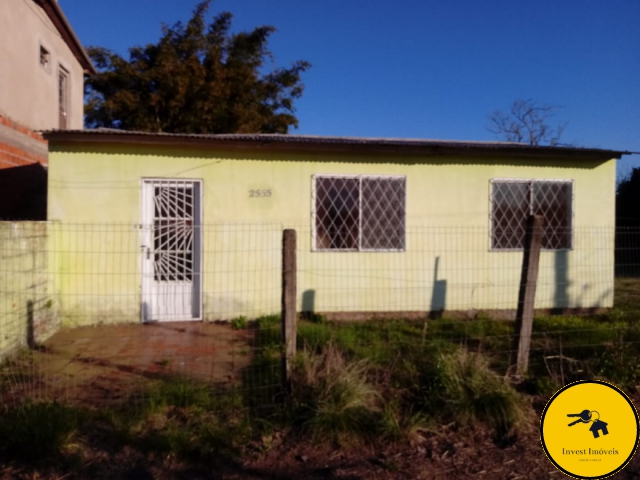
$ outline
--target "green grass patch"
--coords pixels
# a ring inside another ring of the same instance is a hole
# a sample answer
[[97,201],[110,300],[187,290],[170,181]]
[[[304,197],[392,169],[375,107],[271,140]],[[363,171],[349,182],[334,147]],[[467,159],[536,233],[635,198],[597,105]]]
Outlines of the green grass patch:
[[624,388],[633,387],[640,379],[640,368],[634,367],[640,364],[640,322],[621,319],[614,309],[610,314],[584,317],[572,316],[555,316],[541,317],[534,320],[531,348],[531,376],[538,378],[548,376],[553,383],[559,385],[583,378],[603,378],[611,381]]
[[[309,356],[324,358],[327,348],[338,349],[347,363],[366,361],[370,368],[369,382],[373,375],[385,380],[374,384],[381,398],[378,408],[387,432],[411,430],[416,423],[420,425],[451,421],[459,425],[483,424],[493,430],[498,437],[512,433],[527,415],[522,397],[504,377],[509,368],[514,340],[514,322],[481,317],[474,320],[439,319],[422,321],[392,320],[350,323],[301,320],[298,326],[298,345],[310,363]],[[534,319],[531,349],[529,379],[519,388],[530,393],[549,395],[568,382],[586,378],[604,378],[624,388],[632,387],[640,382],[640,324],[629,315],[613,309],[610,313],[587,316],[542,316]],[[370,416],[369,425],[375,425]]]
[[[439,319],[417,321],[404,319],[350,323],[332,322],[317,315],[298,322],[298,354],[293,368],[290,389],[283,388],[281,358],[282,349],[280,316],[264,316],[251,323],[239,316],[234,327],[249,329],[251,364],[243,370],[241,386],[229,391],[214,390],[214,386],[177,376],[156,381],[134,395],[131,403],[114,409],[91,412],[51,403],[27,403],[1,413],[0,420],[0,459],[31,465],[66,458],[98,437],[114,451],[126,446],[151,455],[160,454],[202,464],[217,458],[236,458],[244,453],[248,445],[260,445],[260,439],[276,432],[285,432],[339,445],[367,442],[406,440],[449,424],[461,429],[476,427],[491,430],[497,439],[514,434],[532,415],[526,393],[549,395],[564,383],[581,378],[604,378],[626,389],[640,383],[640,326],[631,307],[640,283],[632,278],[621,283],[627,290],[617,308],[606,314],[588,316],[542,316],[534,319],[529,379],[516,390],[505,376],[510,363],[514,323],[482,317],[473,320]],[[30,380],[14,373],[32,371],[7,362],[0,372],[0,387]],[[157,365],[168,366],[168,361],[160,359]]]
[[331,341],[335,342],[346,354],[353,358],[360,359],[366,359],[375,363],[381,363],[390,361],[404,348],[411,348],[415,345],[422,343],[424,324],[420,322],[413,322],[401,320],[388,320],[386,321],[376,321],[351,323],[324,322],[320,323],[304,321],[298,323],[298,344],[311,351],[318,351]]
[[279,315],[268,315],[257,318],[253,325],[255,331],[253,343],[252,347],[257,350],[266,349],[276,349],[280,347],[281,341],[281,323]]
[[380,394],[375,385],[367,379],[371,366],[366,360],[348,361],[343,353],[334,343],[330,342],[319,352],[303,352],[297,358],[292,374],[293,392],[290,400],[293,424],[315,438],[327,439],[338,444],[343,444],[378,433],[380,422]]
[[174,456],[181,460],[199,462],[214,458],[236,458],[252,438],[253,432],[250,410],[246,407],[240,390],[215,391],[206,383],[180,377],[162,379],[136,394],[131,404],[108,410],[102,410],[94,415],[92,422],[101,425],[101,432],[109,438],[111,443],[122,446],[128,445],[147,454],[157,453]]
[[199,461],[214,457],[234,458],[242,453],[243,449],[251,440],[252,432],[250,418],[244,409],[213,411],[207,411],[196,408],[183,408],[169,407],[145,418],[130,427],[127,443],[144,452],[169,454],[183,460]]
[[281,323],[279,315],[268,315],[257,318],[252,324],[254,334],[250,345],[252,352],[251,364],[242,372],[242,398],[244,404],[250,411],[255,423],[261,428],[270,428],[274,424],[281,424],[283,420],[283,405],[286,393],[283,389],[281,354],[282,350],[281,341]]
[[195,407],[203,409],[210,409],[214,402],[211,387],[205,383],[194,381],[188,378],[182,377],[176,377],[163,380],[149,389],[145,396],[148,403],[148,410],[152,412],[165,407],[172,406],[182,408]]
[[[349,346],[343,347],[341,342],[352,337],[336,334],[334,339],[324,345],[305,350],[299,355],[293,377],[292,409],[294,425],[299,425],[306,433],[338,443],[384,437],[390,438],[409,437],[418,430],[445,424],[454,424],[461,428],[477,425],[483,425],[493,431],[497,439],[512,434],[527,416],[528,408],[522,397],[503,376],[492,370],[489,358],[480,353],[469,352],[466,347],[455,344],[445,345],[431,341],[407,343],[399,350],[395,344],[377,343],[377,361],[359,358]],[[419,330],[416,325],[401,330],[400,338],[407,340],[406,333],[411,332],[412,338]],[[389,332],[383,329],[378,338],[385,338]]]
[[11,460],[29,463],[43,463],[60,454],[61,450],[77,435],[79,426],[86,416],[86,412],[56,403],[42,402],[36,403],[26,402],[21,405],[8,409],[3,410],[0,415],[0,456],[6,460]]
[[633,315],[636,321],[640,316],[640,277],[616,277],[614,286],[615,290],[614,304],[615,310],[623,314]]
[[504,377],[500,376],[490,368],[488,360],[480,354],[468,352],[462,349],[457,352],[439,357],[435,372],[437,379],[428,383],[435,388],[428,393],[437,400],[431,402],[431,407],[437,406],[440,415],[463,426],[479,422],[492,429],[498,438],[510,434],[526,418],[526,408],[522,398]]
[[231,325],[232,329],[236,330],[245,329],[247,326],[247,317],[243,316],[239,316],[232,319],[230,323],[231,323]]

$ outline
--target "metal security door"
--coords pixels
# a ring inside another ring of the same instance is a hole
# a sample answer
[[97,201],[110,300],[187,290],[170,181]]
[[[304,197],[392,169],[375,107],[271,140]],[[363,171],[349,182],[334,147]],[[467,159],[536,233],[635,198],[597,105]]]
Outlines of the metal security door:
[[178,180],[151,179],[142,181],[142,221],[143,225],[142,246],[142,318],[143,322],[197,320],[201,318],[201,185],[199,180]]

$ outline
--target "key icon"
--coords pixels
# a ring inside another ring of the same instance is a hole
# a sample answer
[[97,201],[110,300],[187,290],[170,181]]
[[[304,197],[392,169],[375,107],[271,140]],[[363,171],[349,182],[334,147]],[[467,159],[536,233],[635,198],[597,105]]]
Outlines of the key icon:
[[588,423],[591,421],[591,417],[592,417],[591,411],[587,410],[583,410],[583,411],[577,414],[567,414],[567,417],[578,417],[578,419],[569,424],[568,425],[568,426],[572,426],[576,424],[581,422],[584,423]]
[[567,417],[579,417],[575,420],[567,425],[570,427],[578,423],[593,423],[589,429],[592,433],[594,438],[598,438],[602,435],[608,435],[608,424],[600,419],[600,415],[597,411],[583,410],[582,412],[575,414],[567,414]]

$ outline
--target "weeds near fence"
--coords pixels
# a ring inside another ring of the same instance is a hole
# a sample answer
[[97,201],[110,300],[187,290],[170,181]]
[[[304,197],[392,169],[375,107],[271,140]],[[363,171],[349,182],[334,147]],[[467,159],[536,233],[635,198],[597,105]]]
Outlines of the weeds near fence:
[[13,459],[29,463],[39,462],[48,460],[72,442],[83,416],[84,412],[80,410],[64,406],[57,403],[32,403],[28,401],[13,408],[4,410],[0,416],[0,457],[7,459]]
[[513,433],[513,429],[520,425],[526,417],[526,409],[522,398],[509,383],[490,368],[488,359],[481,354],[460,349],[452,354],[442,355],[437,361],[435,371],[436,379],[426,381],[432,388],[426,392],[437,400],[431,402],[431,413],[435,416],[441,416],[462,426],[467,426],[477,422],[483,423],[495,432],[497,438]]
[[291,400],[292,408],[292,423],[315,439],[323,438],[339,444],[346,443],[353,438],[368,438],[379,434],[380,428],[382,398],[377,386],[369,380],[371,365],[367,360],[349,361],[346,356],[335,343],[330,342],[318,351],[300,353],[294,366],[291,380],[294,386]]
[[[36,470],[45,465],[59,465],[83,478],[123,478],[109,459],[123,451],[134,452],[142,462],[153,458],[199,465],[210,474],[212,463],[230,461],[249,453],[261,455],[283,438],[295,444],[309,440],[331,446],[417,442],[442,432],[481,430],[499,443],[512,439],[532,425],[533,407],[562,385],[578,379],[603,378],[631,391],[640,384],[640,278],[615,278],[614,309],[606,310],[612,294],[609,233],[593,236],[593,259],[576,250],[569,266],[567,255],[549,253],[541,278],[543,305],[574,305],[586,315],[539,316],[534,319],[528,375],[515,382],[507,376],[512,362],[514,325],[474,309],[470,321],[446,316],[400,319],[350,322],[347,311],[398,310],[414,313],[446,306],[463,311],[481,304],[497,310],[514,309],[520,268],[515,255],[492,255],[495,267],[473,262],[478,248],[450,242],[458,237],[421,229],[412,249],[391,258],[383,269],[373,256],[346,256],[344,265],[328,255],[320,262],[304,248],[298,251],[301,301],[305,308],[328,309],[342,315],[344,322],[329,321],[325,315],[307,312],[297,325],[297,350],[288,380],[282,377],[282,321],[279,315],[256,316],[261,312],[278,312],[280,295],[280,227],[223,229],[211,226],[210,235],[222,235],[224,248],[209,250],[202,274],[209,279],[223,272],[215,291],[225,292],[225,298],[208,297],[202,317],[229,321],[186,325],[133,325],[139,320],[138,269],[138,230],[120,226],[111,241],[92,228],[56,232],[69,236],[71,253],[54,244],[25,253],[22,240],[5,247],[15,261],[4,269],[5,289],[1,311],[9,341],[0,340],[0,353],[9,355],[0,365],[0,464]],[[48,335],[60,337],[74,330],[59,330],[61,318],[64,325],[88,325],[57,344]],[[109,327],[94,327],[102,322],[130,322],[129,328],[106,333]],[[55,298],[46,281],[53,273],[64,294]],[[94,307],[77,311],[67,308],[71,299]],[[285,318],[295,319],[296,304]],[[431,259],[435,260],[435,276],[430,276]],[[67,262],[66,255],[83,260]],[[55,263],[61,271],[48,271]]]
[[114,411],[111,418],[115,425],[125,426],[124,432],[129,444],[144,452],[171,454],[180,459],[201,460],[209,456],[220,457],[232,457],[238,454],[249,439],[251,431],[249,417],[238,392],[231,391],[221,395],[215,394],[207,384],[183,378],[174,378],[159,382],[146,395],[147,400],[133,417],[127,408]]
[[4,410],[0,418],[0,464],[16,463],[34,468],[50,465],[84,469],[84,462],[97,450],[115,452],[128,447],[145,455],[152,454],[168,455],[179,460],[203,462],[215,459],[233,458],[240,454],[252,438],[254,429],[249,412],[237,390],[216,395],[207,384],[180,378],[165,379],[150,387],[144,394],[137,392],[136,398],[146,398],[142,404],[138,401],[118,407],[96,410],[87,408],[63,406],[55,402],[26,403]]
[[129,403],[97,411],[90,408],[69,407],[55,403],[25,403],[3,411],[0,421],[0,461],[12,461],[35,468],[47,462],[81,470],[98,447],[107,450],[129,448],[143,455],[161,455],[202,465],[215,459],[231,460],[248,452],[271,448],[265,438],[287,435],[340,446],[381,441],[413,441],[447,426],[459,430],[481,428],[491,431],[496,441],[514,436],[529,424],[532,416],[529,393],[545,395],[573,377],[605,377],[619,384],[634,385],[640,380],[640,352],[634,347],[640,338],[639,326],[629,318],[614,313],[609,316],[583,318],[573,317],[541,317],[534,320],[531,379],[514,386],[504,375],[510,352],[512,323],[480,317],[472,321],[445,319],[419,321],[401,320],[335,324],[321,317],[299,321],[298,335],[299,353],[293,365],[291,392],[282,389],[280,322],[279,316],[265,316],[241,326],[252,332],[252,363],[244,370],[240,385],[221,391],[204,382],[182,377],[164,377],[145,384],[142,391],[132,392]]
[[[368,426],[376,434],[407,433],[418,428],[453,423],[461,428],[482,424],[493,430],[497,438],[511,433],[526,418],[526,406],[508,381],[490,368],[490,358],[481,353],[470,352],[465,344],[460,341],[462,335],[451,335],[447,338],[437,334],[425,332],[424,323],[398,320],[353,324],[342,326],[325,322],[301,324],[299,330],[301,343],[309,349],[303,355],[306,376],[295,376],[296,384],[317,386],[312,396],[316,403],[311,402],[317,415],[312,423],[308,418],[306,423],[326,424],[322,420],[323,406],[316,404],[323,398],[331,401],[342,398],[342,413],[352,404],[361,410]],[[445,330],[456,325],[445,322],[437,324]],[[358,428],[344,429],[355,435]],[[345,385],[349,385],[348,395],[344,393]],[[330,359],[341,368],[333,367]],[[325,391],[333,387],[331,394]],[[325,377],[332,381],[323,382]]]

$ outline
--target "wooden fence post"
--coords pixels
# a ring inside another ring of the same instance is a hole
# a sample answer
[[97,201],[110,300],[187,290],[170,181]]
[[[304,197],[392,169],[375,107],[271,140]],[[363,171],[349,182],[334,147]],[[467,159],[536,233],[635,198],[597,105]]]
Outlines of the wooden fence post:
[[291,363],[296,353],[296,338],[297,334],[296,323],[296,275],[297,271],[296,258],[296,231],[292,229],[285,229],[283,233],[282,268],[282,312],[281,329],[283,346],[282,351],[282,377],[283,385],[287,390],[290,386],[290,381]]
[[542,243],[544,220],[541,215],[532,215],[527,220],[522,268],[515,327],[515,332],[512,363],[517,364],[517,374],[525,374],[528,368],[534,310],[536,288],[538,273],[540,252]]

